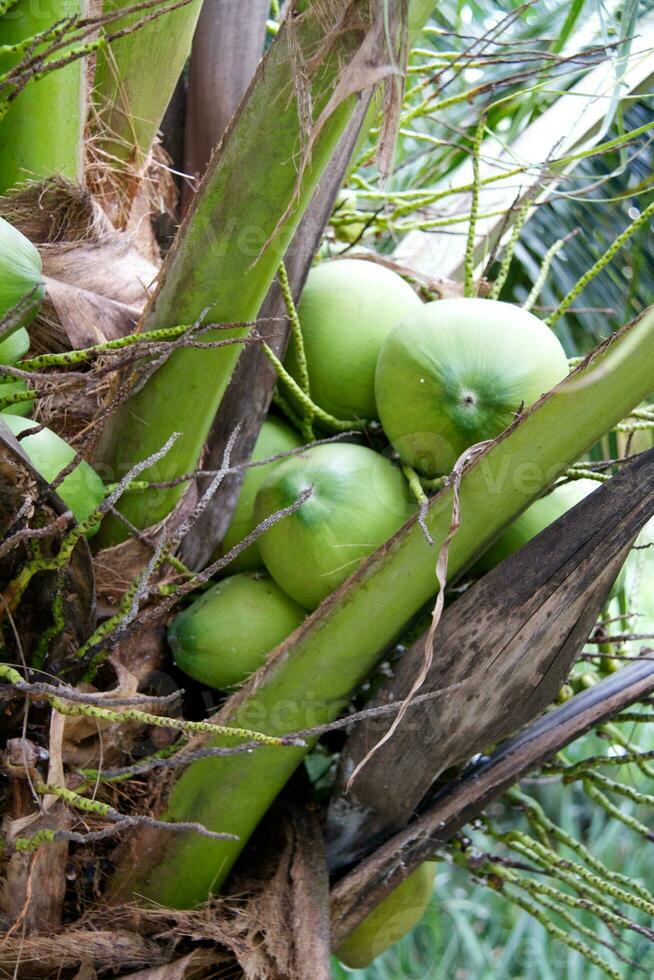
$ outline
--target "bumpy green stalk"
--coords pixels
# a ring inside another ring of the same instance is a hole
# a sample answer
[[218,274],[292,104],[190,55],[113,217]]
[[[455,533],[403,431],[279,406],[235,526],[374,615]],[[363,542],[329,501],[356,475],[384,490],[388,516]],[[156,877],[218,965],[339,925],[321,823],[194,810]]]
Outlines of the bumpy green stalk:
[[[349,693],[364,679],[387,647],[436,591],[435,562],[441,546],[449,532],[454,492],[449,486],[432,499],[424,520],[436,546],[430,547],[417,520],[412,520],[382,549],[374,555],[279,648],[263,670],[228,703],[219,716],[221,723],[246,725],[271,734],[289,733],[331,720],[340,712]],[[496,535],[599,438],[650,393],[654,371],[654,307],[641,321],[624,331],[596,361],[562,383],[465,471],[461,483],[461,524],[449,547],[449,578],[459,574],[487,548]],[[282,753],[264,749],[249,758],[204,760],[191,765],[172,789],[166,819],[198,820],[210,828],[239,835],[239,842],[207,842],[186,834],[151,848],[138,866],[119,877],[121,891],[146,895],[166,905],[189,906],[204,900],[212,889],[219,888],[256,825],[302,759],[305,751],[294,747]]]
[[[301,216],[355,106],[355,97],[350,97],[332,112],[312,145],[310,159],[302,172],[298,173],[304,142],[292,72],[299,51],[305,59],[315,52],[323,36],[319,4],[310,4],[306,13],[286,21],[262,62],[245,99],[207,173],[162,271],[160,287],[141,327],[148,330],[196,320],[206,311],[210,322],[232,322],[255,319]],[[194,469],[212,421],[239,355],[239,344],[222,350],[181,350],[173,354],[140,391],[117,413],[102,443],[99,454],[116,479],[163,444],[173,431],[182,433],[168,456],[146,474],[150,480],[166,480]],[[315,117],[324,107],[360,40],[359,32],[337,34],[327,59],[310,84]],[[181,496],[180,486],[168,490],[124,496],[119,509],[140,529],[164,519]],[[101,529],[99,543],[115,543],[127,535],[123,525],[111,520]],[[370,8],[366,0],[360,0],[362,16]],[[207,334],[202,340],[218,339],[216,334]]]
[[[63,68],[49,73],[34,81],[29,81],[10,106],[0,122],[0,194],[25,179],[49,177],[58,173],[73,181],[79,180],[81,173],[85,103],[83,82],[84,60],[80,59]],[[0,19],[0,45],[15,45],[46,30],[64,18],[79,15],[81,11],[80,0],[21,0]],[[0,54],[0,73],[6,72],[23,58],[15,53]]]
[[[162,15],[99,51],[95,77],[94,98],[99,110],[98,145],[111,162],[130,164],[138,171],[143,166],[190,51],[193,35],[203,0],[191,0],[187,4]],[[139,11],[111,24],[112,33],[142,20],[151,11]],[[104,13],[111,13],[134,6],[133,0],[104,0]],[[162,6],[169,5],[162,0]]]

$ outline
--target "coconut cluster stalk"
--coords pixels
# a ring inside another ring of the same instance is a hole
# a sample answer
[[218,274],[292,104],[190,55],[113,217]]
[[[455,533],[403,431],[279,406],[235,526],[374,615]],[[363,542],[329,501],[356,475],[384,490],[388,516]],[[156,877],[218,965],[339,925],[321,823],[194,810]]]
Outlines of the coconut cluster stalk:
[[[440,549],[448,535],[452,518],[453,488],[446,488],[431,500],[425,521],[435,544],[430,546],[415,518],[377,552],[290,637],[275,650],[265,665],[218,714],[219,723],[245,725],[277,736],[331,721],[342,709],[350,692],[362,681],[403,628],[436,592],[435,562]],[[450,545],[448,575],[450,579],[461,573],[489,546],[499,533],[566,469],[650,393],[654,373],[654,307],[641,320],[619,332],[611,344],[541,400],[465,469],[460,486],[461,524]],[[205,900],[212,890],[219,889],[257,824],[303,758],[306,748],[260,749],[248,756],[207,759],[193,763],[172,786],[166,813],[166,820],[198,820],[212,829],[238,834],[239,841],[207,841],[193,835],[164,836],[153,832],[140,842],[138,867],[125,867],[116,878],[120,895],[141,895],[168,906],[187,907]]]
[[[168,12],[137,28],[140,22],[158,8],[137,11],[111,22],[112,33],[132,26],[136,28],[98,51],[94,85],[94,100],[98,114],[94,142],[109,165],[117,166],[119,171],[129,170],[134,176],[131,188],[128,181],[122,189],[128,199],[138,185],[138,177],[149,156],[150,150],[175,87],[191,50],[193,35],[202,6],[202,0],[190,0],[186,4]],[[104,13],[115,13],[135,6],[132,0],[105,0],[103,8]],[[172,6],[172,0],[164,0],[162,7]]]
[[[26,179],[42,179],[57,174],[79,183],[82,172],[83,150],[83,131],[86,107],[85,86],[85,64],[82,58],[62,68],[42,74],[38,79],[30,80],[6,109],[6,114],[0,118],[0,194]],[[82,12],[82,0],[18,0],[0,19],[0,47],[17,45],[47,30],[65,18],[79,16]],[[0,74],[4,74],[22,60],[23,53],[15,52],[0,53]],[[0,114],[7,107],[0,100]],[[59,51],[55,57],[60,58],[66,53]]]
[[[348,21],[353,5],[343,0],[328,6],[335,29],[329,45],[325,45],[325,5],[319,2],[303,5],[307,10],[287,18],[263,60],[207,171],[192,208],[187,215],[162,270],[159,287],[140,325],[145,330],[182,323],[192,324],[204,315],[205,322],[236,323],[255,319],[290,240],[356,105],[355,94],[329,105],[341,82],[347,84],[349,67],[363,43],[361,24],[368,24],[369,37],[378,36],[380,68],[389,60],[380,7],[365,0],[355,3],[362,17]],[[98,449],[100,459],[116,480],[137,462],[160,449],[173,432],[181,433],[172,450],[145,475],[150,480],[165,481],[194,469],[240,352],[239,344],[214,350],[177,350],[113,418]],[[167,490],[125,495],[120,510],[136,527],[145,528],[168,516],[184,490],[179,486]],[[303,84],[310,84],[300,104],[294,78],[299,66],[327,47],[322,63],[309,76],[303,68]],[[114,544],[128,536],[124,526],[115,520],[107,522],[100,533],[103,545]],[[310,100],[316,120],[328,108],[319,128],[310,135],[303,128],[303,113]],[[248,328],[204,333],[203,342],[246,337]],[[411,16],[419,10],[423,21],[428,17],[431,4],[417,0]],[[261,152],[261,134],[266,133],[266,153]]]

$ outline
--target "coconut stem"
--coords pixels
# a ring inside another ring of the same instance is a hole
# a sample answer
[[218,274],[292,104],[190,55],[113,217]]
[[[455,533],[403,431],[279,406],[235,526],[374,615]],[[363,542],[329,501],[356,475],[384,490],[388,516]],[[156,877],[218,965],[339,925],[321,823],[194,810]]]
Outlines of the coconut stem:
[[511,231],[511,235],[503,253],[498,274],[488,295],[488,299],[497,300],[505,283],[508,276],[515,249],[532,204],[532,197],[528,195],[524,202],[520,207]]
[[486,116],[483,112],[476,127],[472,145],[473,182],[471,194],[471,204],[468,227],[468,232],[465,257],[464,297],[470,297],[476,295],[474,280],[475,262],[475,252],[476,230],[479,208],[480,186],[480,153],[486,122]]
[[654,202],[652,202],[627,227],[614,241],[604,253],[582,277],[577,282],[545,321],[551,328],[567,310],[589,282],[597,276],[638,229],[652,218],[654,214]]
[[339,432],[355,430],[363,430],[370,423],[366,420],[340,420],[325,411],[313,402],[304,392],[292,376],[287,372],[282,363],[269,346],[270,345],[263,343],[263,349],[266,356],[273,366],[281,381],[286,385],[293,396],[302,407],[305,413],[304,424],[308,419],[315,418],[327,428]]
[[537,276],[527,298],[523,304],[523,309],[530,311],[538,298],[549,273],[550,267],[554,258],[572,236],[576,234],[578,230],[576,228],[573,232],[556,241],[546,252]]

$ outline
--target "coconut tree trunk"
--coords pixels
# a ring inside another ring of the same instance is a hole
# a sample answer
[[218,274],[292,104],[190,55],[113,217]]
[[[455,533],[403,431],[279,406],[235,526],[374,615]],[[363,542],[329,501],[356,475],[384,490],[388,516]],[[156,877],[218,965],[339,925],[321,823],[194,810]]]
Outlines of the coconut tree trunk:
[[[425,520],[436,547],[430,547],[418,522],[413,519],[316,610],[218,714],[219,723],[248,726],[277,736],[331,721],[343,707],[349,694],[367,675],[387,647],[437,590],[434,569],[438,550],[449,535],[454,491],[448,487],[431,500]],[[654,369],[654,308],[642,320],[622,331],[607,348],[542,399],[464,471],[460,489],[461,523],[449,549],[449,579],[461,573],[490,545],[495,537],[575,460],[649,393]],[[198,820],[212,829],[237,834],[238,841],[202,841],[189,835],[176,836],[174,842],[160,834],[149,835],[138,869],[126,868],[118,879],[122,894],[138,893],[174,905],[190,905],[204,900],[211,889],[220,887],[257,824],[306,753],[306,748],[261,749],[249,757],[208,759],[192,764],[174,784],[167,808],[167,820]]]
[[[36,81],[29,81],[9,106],[5,116],[0,117],[0,194],[22,181],[60,175],[74,182],[82,182],[83,131],[86,108],[85,61],[80,59],[63,68],[47,73]],[[87,9],[83,0],[21,0],[0,18],[0,45],[14,45],[48,29],[64,18],[79,15]],[[0,54],[0,74],[17,65],[20,59],[16,54]],[[0,111],[6,107],[0,102]]]
[[250,82],[263,52],[266,19],[270,9],[269,0],[204,0],[194,37],[188,78],[184,149],[184,171],[189,179],[183,184],[182,201],[183,214],[187,210],[199,181],[204,173],[210,158]]

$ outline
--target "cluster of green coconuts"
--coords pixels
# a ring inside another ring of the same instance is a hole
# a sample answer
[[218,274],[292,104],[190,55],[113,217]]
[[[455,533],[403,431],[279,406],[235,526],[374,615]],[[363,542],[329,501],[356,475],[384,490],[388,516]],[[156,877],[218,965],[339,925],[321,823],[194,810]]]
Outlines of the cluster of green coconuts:
[[[270,415],[264,423],[251,460],[256,463],[284,453],[287,457],[249,468],[222,550],[225,554],[265,519],[295,502],[303,491],[312,490],[308,499],[292,514],[275,524],[227,566],[225,577],[173,620],[168,634],[177,665],[197,681],[220,690],[235,688],[263,663],[268,652],[290,634],[307,616],[415,513],[417,505],[397,458],[427,478],[449,473],[458,458],[471,445],[498,435],[529,405],[568,375],[566,352],[552,331],[534,315],[510,304],[474,298],[457,298],[424,303],[399,275],[376,262],[350,259],[325,262],[311,271],[298,308],[311,397],[323,410],[340,419],[365,419],[380,423],[391,445],[383,453],[356,442],[334,442],[302,450],[300,438],[288,423]],[[577,481],[556,489],[533,504],[501,537],[474,569],[483,573],[518,548],[594,489],[592,481]],[[292,341],[286,357],[286,368],[298,381],[302,374],[298,352]]]
[[[382,426],[391,446],[382,454],[362,443],[338,442],[301,449],[302,440],[286,422],[271,415],[263,424],[248,471],[221,552],[226,555],[260,523],[311,489],[311,495],[294,513],[277,523],[227,565],[227,575],[173,619],[167,636],[178,667],[197,681],[217,690],[235,689],[265,661],[267,653],[291,634],[311,612],[414,514],[417,506],[397,458],[427,478],[447,474],[467,447],[502,433],[522,407],[531,404],[568,374],[567,358],[555,335],[535,316],[509,304],[478,299],[451,299],[423,304],[411,287],[397,274],[369,260],[328,261],[312,270],[298,307],[312,400],[339,419],[365,419]],[[44,298],[40,254],[20,232],[0,218],[0,321],[21,302],[25,313],[4,338],[0,332],[0,364],[14,365],[27,354],[30,343],[27,328]],[[427,861],[374,909],[337,952],[342,961],[353,968],[363,967],[416,925],[427,907],[433,889],[434,865]],[[593,489],[591,481],[576,481],[538,500],[508,529],[478,563],[475,571],[485,572],[529,540]],[[106,492],[99,475],[83,461],[62,482],[57,492],[79,522],[96,510]],[[20,441],[36,470],[50,483],[74,457],[74,449],[53,431],[44,428]],[[29,417],[34,403],[25,400],[1,417],[16,437],[35,425]],[[299,354],[291,342],[285,366],[298,381],[303,376]],[[0,377],[0,399],[25,389],[25,381]]]
[[[25,236],[4,219],[0,218],[0,337],[0,365],[14,366],[28,353],[30,342],[27,326],[36,315],[44,298],[45,289],[39,252]],[[57,488],[57,493],[79,523],[95,511],[105,495],[105,489],[101,479],[88,463],[82,460]],[[67,442],[50,429],[43,427],[38,431],[21,439],[21,446],[36,470],[49,483],[75,458],[75,451]],[[1,412],[2,420],[16,437],[38,425],[29,418],[34,406],[33,400],[23,400]],[[0,375],[0,401],[16,393],[28,391],[24,380]],[[10,332],[3,336],[2,319],[13,321],[17,311],[21,311],[17,323],[11,323]],[[97,525],[89,533],[97,531]]]

